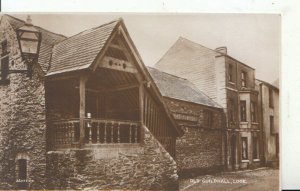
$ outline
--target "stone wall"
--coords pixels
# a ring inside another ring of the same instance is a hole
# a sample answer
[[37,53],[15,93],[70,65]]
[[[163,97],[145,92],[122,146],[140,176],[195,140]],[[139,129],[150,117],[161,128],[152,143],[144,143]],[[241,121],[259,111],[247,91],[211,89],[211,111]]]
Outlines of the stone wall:
[[[180,120],[175,118],[184,131],[184,135],[176,140],[176,159],[178,164],[179,172],[182,176],[191,176],[194,174],[198,174],[205,173],[212,170],[217,171],[223,170],[224,161],[225,157],[224,146],[225,137],[224,132],[224,126],[226,125],[223,110],[221,109],[208,107],[201,105],[182,101],[168,98],[165,98],[166,103],[173,114],[178,112],[199,117],[195,123],[187,120]],[[212,113],[212,119],[210,127],[205,120],[205,113],[209,111]]]
[[185,133],[184,136],[177,140],[176,144],[177,144],[176,152],[177,160],[179,168],[179,172],[184,176],[191,176],[195,174],[207,173],[209,171],[219,171],[223,170],[223,166],[222,137],[223,131],[215,131],[203,130],[196,128],[191,128],[185,127],[184,130]]
[[[35,66],[32,78],[31,80],[24,74],[10,74],[8,77],[11,83],[0,86],[0,164],[0,189],[11,189],[16,188],[17,170],[16,160],[22,158],[26,158],[28,167],[27,172],[27,178],[31,181],[30,186],[36,189],[43,189],[46,160],[45,153],[46,153],[45,146],[45,104],[43,80],[43,74],[39,66]],[[0,39],[7,39],[8,45],[10,64],[10,69],[23,68],[24,64],[21,61],[15,33],[9,23],[2,16],[0,30],[4,32],[0,34]]]
[[[47,165],[48,189],[132,189],[136,190],[140,189],[145,190],[174,190],[178,189],[177,163],[174,160],[158,142],[145,126],[144,128],[145,136],[144,144],[135,145],[135,144],[125,146],[120,144],[113,147],[107,145],[104,152],[101,146],[88,149],[57,151],[50,151],[47,155]],[[127,146],[127,150],[123,148]],[[103,154],[105,153],[110,153],[107,155]]]

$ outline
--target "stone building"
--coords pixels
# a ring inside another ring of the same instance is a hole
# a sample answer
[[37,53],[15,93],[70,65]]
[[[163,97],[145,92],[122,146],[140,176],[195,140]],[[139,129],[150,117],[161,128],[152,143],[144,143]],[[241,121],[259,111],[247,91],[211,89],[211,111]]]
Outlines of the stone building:
[[279,128],[279,88],[269,83],[260,80],[256,80],[256,87],[259,92],[259,96],[258,100],[260,110],[259,113],[261,120],[262,133],[263,147],[263,159],[264,163],[268,166],[279,166],[279,149],[280,145],[279,136],[280,129]]
[[176,157],[178,164],[179,175],[189,177],[210,172],[224,170],[225,162],[225,129],[226,119],[222,107],[212,100],[202,92],[193,84],[187,80],[158,70],[153,68],[148,68],[149,72],[157,85],[175,119],[184,131],[184,135],[176,140]]
[[129,35],[122,19],[117,20],[82,32],[69,38],[37,27],[42,35],[42,40],[38,63],[34,65],[32,79],[23,74],[8,74],[8,70],[23,68],[16,36],[16,29],[24,25],[24,21],[20,20],[8,15],[2,15],[0,26],[2,47],[1,51],[0,122],[0,189],[7,189],[25,188],[34,189],[172,189],[176,189],[178,177],[175,156],[176,137],[180,136],[184,133],[176,123],[150,75],[143,63]]
[[261,149],[261,141],[260,128],[258,114],[258,91],[255,90],[255,70],[252,68],[228,55],[226,47],[221,47],[214,50],[208,48],[201,45],[180,37],[175,43],[156,64],[155,67],[165,72],[181,77],[185,78],[194,84],[199,89],[220,105],[224,110],[227,119],[226,128],[226,136],[225,151],[227,167],[229,170],[233,169],[248,168],[254,166],[260,165],[260,161],[262,156]]

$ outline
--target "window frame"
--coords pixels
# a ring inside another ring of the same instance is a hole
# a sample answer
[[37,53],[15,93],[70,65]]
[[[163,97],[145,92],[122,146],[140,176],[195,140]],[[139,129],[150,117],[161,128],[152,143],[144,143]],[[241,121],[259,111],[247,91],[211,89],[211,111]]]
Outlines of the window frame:
[[246,100],[240,100],[240,118],[241,122],[246,122],[247,120],[247,105]]
[[257,136],[253,136],[252,138],[253,152],[252,150],[253,159],[259,159],[259,140]]
[[274,116],[272,115],[270,115],[269,120],[270,130],[270,134],[274,134],[275,132],[274,120]]
[[273,91],[270,87],[269,90],[269,106],[270,108],[274,108],[274,104]]
[[247,87],[247,72],[243,71],[241,73],[241,87]]
[[228,66],[228,81],[232,83],[233,83],[233,66],[234,65],[230,64]]
[[229,106],[228,104],[229,109],[228,114],[229,112],[229,118],[228,118],[230,122],[235,122],[234,109],[235,108],[234,105],[235,107],[234,99],[230,98],[229,101]]
[[252,101],[251,100],[250,106],[251,120],[253,122],[257,122],[257,106],[256,102]]
[[[249,160],[248,151],[248,137],[241,137],[241,141],[242,153],[241,151],[242,157],[241,155],[242,159],[243,160]],[[245,142],[245,146],[244,148],[244,144]],[[245,152],[245,157],[244,155]]]

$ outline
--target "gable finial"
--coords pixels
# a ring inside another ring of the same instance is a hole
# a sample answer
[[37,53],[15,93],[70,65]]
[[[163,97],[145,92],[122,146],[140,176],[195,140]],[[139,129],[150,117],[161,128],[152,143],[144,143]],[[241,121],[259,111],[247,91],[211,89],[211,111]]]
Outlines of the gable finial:
[[32,24],[32,20],[30,16],[31,15],[27,15],[26,23],[24,24],[29,25],[31,26]]

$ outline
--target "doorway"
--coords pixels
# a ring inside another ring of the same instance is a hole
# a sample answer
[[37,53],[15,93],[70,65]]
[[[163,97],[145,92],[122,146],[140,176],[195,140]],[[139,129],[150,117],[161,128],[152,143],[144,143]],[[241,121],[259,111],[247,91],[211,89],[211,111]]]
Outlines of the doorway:
[[27,178],[27,160],[25,159],[20,159],[17,161],[18,169],[19,169],[18,172],[18,181],[17,179],[18,185],[18,189],[26,189],[28,187]]
[[231,162],[232,170],[235,170],[236,158],[236,135],[232,135],[231,140]]

